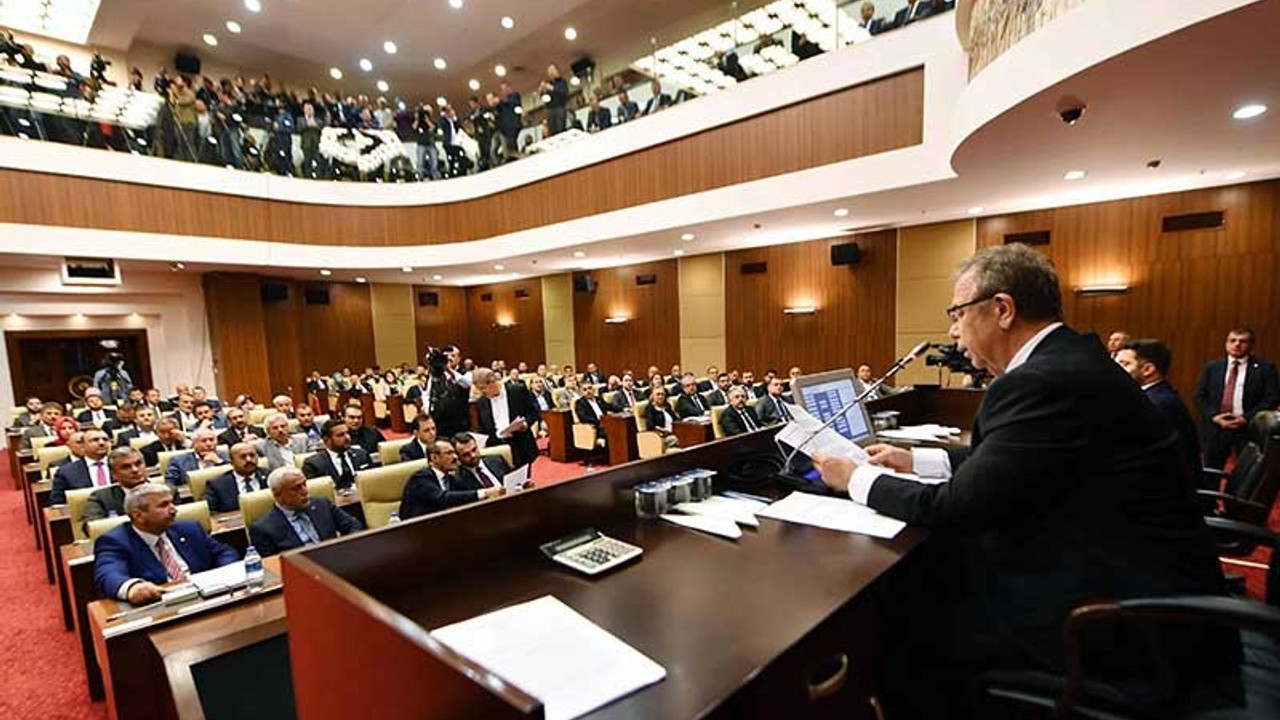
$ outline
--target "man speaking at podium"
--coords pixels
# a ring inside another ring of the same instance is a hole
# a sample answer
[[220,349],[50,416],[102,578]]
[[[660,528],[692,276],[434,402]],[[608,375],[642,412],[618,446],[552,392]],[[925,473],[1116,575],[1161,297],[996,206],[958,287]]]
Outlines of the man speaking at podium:
[[[893,643],[886,658],[886,701],[900,706],[897,717],[966,717],[963,695],[975,673],[991,668],[1025,668],[1062,672],[1062,626],[1072,608],[1083,601],[1148,596],[1221,594],[1224,583],[1202,519],[1194,505],[1175,431],[1092,335],[1082,336],[1063,324],[1061,295],[1055,268],[1047,258],[1022,244],[984,248],[959,266],[954,286],[949,332],[976,366],[995,375],[973,424],[971,446],[967,451],[870,446],[870,463],[860,467],[843,457],[814,458],[827,485],[882,513],[933,530],[926,569],[895,596],[894,632],[909,632],[916,642]],[[1119,632],[1087,638],[1091,657],[1107,657],[1120,673],[1134,669],[1145,656],[1137,639]],[[947,481],[930,484],[892,476],[894,470]],[[1223,655],[1201,645],[1202,653]]]

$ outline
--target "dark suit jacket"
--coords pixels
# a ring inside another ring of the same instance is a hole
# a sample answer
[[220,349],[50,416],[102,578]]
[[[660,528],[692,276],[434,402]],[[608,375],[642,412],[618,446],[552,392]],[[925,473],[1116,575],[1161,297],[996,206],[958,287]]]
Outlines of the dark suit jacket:
[[158,453],[166,451],[185,450],[185,447],[167,446],[160,440],[156,441],[144,447],[140,450],[148,466],[151,467],[158,465]]
[[[250,528],[250,542],[263,558],[284,551],[303,546],[303,542],[294,529],[292,524],[279,507],[273,507],[271,512],[257,520]],[[339,509],[325,497],[310,497],[305,511],[321,540],[329,540],[340,534],[344,536],[363,530],[363,525],[352,516]]]
[[761,423],[767,425],[777,424],[784,421],[780,411],[777,406],[777,402],[786,402],[780,398],[776,399],[767,394],[758,400],[755,406],[756,413]]
[[1177,390],[1167,381],[1163,380],[1145,390],[1146,396],[1160,411],[1177,434],[1180,448],[1190,467],[1193,477],[1198,477],[1201,467],[1200,449],[1196,427]]
[[[83,423],[87,423],[91,422],[92,414],[89,409],[85,409],[77,414],[76,418],[77,422]],[[104,408],[105,418],[107,419],[103,422],[109,421],[114,419],[115,415],[114,411]]]
[[131,421],[127,426],[120,421],[118,417],[113,416],[107,421],[103,425],[102,429],[113,437],[116,430],[122,430],[121,435],[128,431],[136,428],[136,425]]
[[[646,421],[650,431],[663,426],[663,420],[662,413],[651,403],[646,407],[645,414]],[[679,416],[670,405],[669,401],[667,407],[667,412],[672,415],[672,421],[679,419]]]
[[51,504],[64,504],[66,500],[66,494],[68,490],[93,487],[93,483],[90,476],[87,461],[83,458],[72,462],[69,462],[59,467],[55,473],[52,483],[50,498]]
[[[1255,356],[1249,356],[1242,399],[1245,417],[1249,418],[1259,410],[1274,409],[1280,402],[1280,382],[1275,365]],[[1194,399],[1200,413],[1202,426],[1208,429],[1218,428],[1210,420],[1219,413],[1225,386],[1227,367],[1227,360],[1225,356],[1205,365],[1199,378],[1194,394]]]
[[228,428],[218,436],[218,443],[230,447],[241,442],[247,442],[254,443],[266,437],[265,431],[255,426],[246,426],[243,439],[235,430]]
[[[239,510],[238,497],[241,488],[232,469],[223,475],[209,480],[205,487],[204,499],[208,504],[211,513],[218,513],[231,512]],[[267,473],[259,468],[255,473],[257,489],[266,489]]]
[[426,459],[426,453],[421,444],[415,436],[399,448],[399,456],[401,461],[405,462],[422,459]]
[[728,404],[727,397],[727,393],[717,387],[710,391],[709,399],[712,406],[722,406]]
[[604,374],[598,370],[596,373],[584,372],[582,376],[581,382],[586,382],[589,380],[598,385],[602,385],[606,382]]
[[[342,473],[335,467],[327,449],[313,453],[303,461],[302,471],[307,478],[314,478],[327,476],[333,479],[336,488],[343,489],[351,484],[343,482]],[[352,446],[348,451],[348,457],[355,472],[372,467],[372,461],[362,448]]]
[[[501,484],[504,476],[513,470],[502,456],[481,456],[480,460],[486,467],[497,483]],[[460,464],[455,474],[461,478],[465,475],[468,482],[478,487],[484,486],[476,475],[471,469]]]
[[[575,403],[575,410],[577,414],[578,422],[593,425],[599,427],[602,418],[595,413],[590,404],[585,397],[580,397]],[[606,413],[611,412],[614,408],[597,396],[595,400],[602,413]]]
[[378,450],[378,444],[385,441],[385,436],[376,428],[366,424],[360,427],[358,431],[352,431],[351,435],[353,447],[358,446],[368,454],[370,458],[376,457]]
[[[131,523],[125,523],[98,537],[94,545],[95,569],[95,584],[101,596],[114,598],[123,584],[128,580],[136,578],[159,584],[167,582],[165,570],[153,552],[135,532]],[[201,572],[239,561],[239,557],[235,550],[209,536],[198,523],[190,521],[177,521],[166,533],[167,538],[186,563],[190,573]]]
[[[742,434],[751,431],[746,422],[740,416],[738,411],[731,407],[727,407],[722,415],[721,424],[726,436],[732,436]],[[756,430],[764,425],[756,417],[752,408],[744,406],[741,413],[749,416]]]
[[[950,627],[963,630],[959,641],[1033,665],[1062,670],[1061,625],[1073,607],[1089,599],[1222,593],[1222,574],[1193,496],[1175,434],[1135,383],[1107,354],[1098,338],[1061,327],[1048,335],[1023,365],[991,382],[975,420],[969,452],[949,451],[953,472],[950,482],[929,485],[881,474],[870,487],[867,505],[884,514],[935,530],[958,555],[952,567],[964,574],[951,597],[940,587],[936,597],[946,597]],[[1114,642],[1093,657],[1118,657],[1125,648]]]
[[634,405],[634,401],[643,400],[643,396],[634,389],[632,391],[632,397],[629,399],[625,391],[620,387],[614,397],[614,406],[620,410],[630,410]]
[[445,481],[447,488],[442,488],[433,468],[426,467],[412,475],[407,482],[399,512],[401,519],[407,519],[467,504],[478,500],[477,491],[481,489],[468,472],[460,476],[453,474],[447,475]]
[[695,417],[707,414],[710,408],[710,404],[698,394],[692,396],[681,393],[675,398],[674,407],[677,415],[681,418]]
[[[488,398],[477,399],[478,431],[489,436],[488,445],[507,444],[512,448],[514,464],[518,467],[533,462],[538,454],[537,445],[532,432],[528,430],[518,433],[507,439],[499,438],[496,433],[502,428],[496,428],[491,404]],[[513,422],[516,417],[522,416],[532,425],[541,415],[537,412],[536,403],[528,390],[520,387],[507,387],[506,395],[509,417]]]
[[[172,457],[165,474],[165,482],[171,486],[176,487],[187,484],[187,475],[192,471],[200,468],[200,460],[193,452]],[[219,457],[224,464],[230,461],[226,453],[218,452]]]
[[[547,410],[552,410],[556,408],[554,397],[549,390],[544,390],[541,394],[541,398],[546,404]],[[540,418],[542,410],[540,405],[538,405],[538,394],[531,391],[530,392],[534,399],[535,406],[538,406]]]
[[125,515],[124,505],[125,489],[119,485],[114,484],[97,490],[89,496],[83,519],[85,527],[90,521],[109,517],[113,514],[120,516]]

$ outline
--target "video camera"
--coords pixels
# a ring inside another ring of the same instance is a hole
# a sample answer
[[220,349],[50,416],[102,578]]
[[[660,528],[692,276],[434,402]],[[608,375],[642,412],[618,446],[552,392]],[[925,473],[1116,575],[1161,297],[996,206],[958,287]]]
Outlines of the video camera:
[[973,387],[982,387],[989,376],[985,370],[977,368],[958,346],[956,343],[942,345],[938,344],[933,345],[936,353],[926,356],[925,360],[926,366],[935,366],[944,367],[952,373],[959,373],[967,375],[971,378]]

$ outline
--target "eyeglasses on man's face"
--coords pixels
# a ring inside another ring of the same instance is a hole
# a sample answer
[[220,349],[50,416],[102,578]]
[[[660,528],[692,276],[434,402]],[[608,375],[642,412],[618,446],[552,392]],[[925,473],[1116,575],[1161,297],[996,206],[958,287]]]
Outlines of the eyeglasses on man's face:
[[958,322],[965,315],[961,311],[967,308],[989,300],[995,297],[996,293],[989,293],[967,301],[950,306],[945,311],[950,322],[954,324]]

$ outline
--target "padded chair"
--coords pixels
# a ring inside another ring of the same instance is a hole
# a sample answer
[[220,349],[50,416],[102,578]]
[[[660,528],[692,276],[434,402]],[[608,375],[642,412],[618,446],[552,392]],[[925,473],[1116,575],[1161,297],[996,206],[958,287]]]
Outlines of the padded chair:
[[295,453],[293,456],[294,465],[299,469],[303,468],[303,464],[307,458],[315,454],[314,452],[308,452],[304,453]]
[[287,420],[287,427],[290,434],[296,433],[299,426],[299,421],[296,418]]
[[246,419],[247,424],[252,425],[262,425],[266,417],[269,413],[274,411],[274,407],[270,410],[262,407],[258,407],[249,411],[247,414]]
[[636,419],[637,431],[636,441],[638,454],[642,460],[667,454],[668,448],[663,438],[659,433],[648,429],[645,413],[651,402],[647,400],[638,400],[633,409],[633,413]]
[[79,541],[87,539],[83,527],[85,514],[87,510],[87,502],[90,496],[97,488],[80,488],[66,491],[67,510],[72,526],[74,540]]
[[219,477],[231,470],[231,465],[226,464],[194,470],[188,473],[188,486],[191,490],[193,501],[202,502],[205,495],[205,487],[209,480]]
[[1204,469],[1205,483],[1216,487],[1225,476],[1228,491],[1199,490],[1199,496],[1204,504],[1205,514],[1239,520],[1257,525],[1265,526],[1272,506],[1280,490],[1280,411],[1261,411],[1254,415],[1247,428],[1248,442],[1238,455],[1236,465],[1228,475],[1214,469]]
[[720,439],[726,437],[722,422],[725,411],[728,406],[712,406],[710,411],[711,423],[713,431],[713,435],[715,439]]
[[392,513],[398,511],[407,481],[411,475],[427,466],[427,461],[423,459],[398,463],[388,466],[357,471],[355,481],[363,507],[367,527],[375,528],[387,525]]
[[135,450],[139,450],[155,442],[155,439],[143,438],[131,438],[128,445]]
[[514,466],[511,446],[503,444],[504,445],[496,445],[482,448],[479,453],[482,458],[488,456],[498,456],[503,458],[509,467]]
[[609,391],[602,394],[601,397],[604,403],[610,406],[614,406],[614,402],[617,396],[618,391]]
[[212,520],[211,514],[207,502],[202,500],[195,502],[177,505],[177,515],[176,520],[181,521],[193,521],[199,523],[206,532],[211,532]]
[[171,459],[175,456],[183,454],[192,453],[192,450],[167,451],[162,451],[158,453],[158,461],[159,473],[162,477],[167,471],[167,468],[170,463]]
[[331,417],[329,414],[325,413],[325,414],[316,415],[314,418],[314,424],[318,427],[322,428],[325,423],[329,421]]
[[40,470],[41,476],[46,478],[50,476],[50,466],[54,463],[66,458],[70,457],[70,448],[65,446],[58,446],[42,447],[35,451]]
[[572,427],[573,445],[577,450],[581,450],[589,457],[593,454],[599,453],[605,449],[599,443],[597,428],[589,424],[579,422],[576,407],[572,407],[571,411],[574,422]]
[[[274,504],[274,496],[269,488],[239,495],[239,505],[246,535],[248,536],[249,528],[259,519],[270,512]],[[308,495],[312,497],[325,497],[336,504],[336,495],[333,481],[328,475],[307,480]]]
[[87,534],[89,541],[95,541],[101,535],[109,531],[115,527],[129,521],[128,516],[119,516],[103,518],[92,521],[88,523]]
[[49,436],[33,437],[31,440],[31,447],[34,453],[42,448],[46,447],[56,439],[56,436]]
[[399,453],[401,448],[415,439],[413,435],[411,437],[394,440],[383,441],[378,444],[378,456],[383,467],[401,462]]
[[557,387],[557,388],[552,389],[552,400],[555,408],[560,409],[571,408],[571,404],[567,402],[566,389]]

